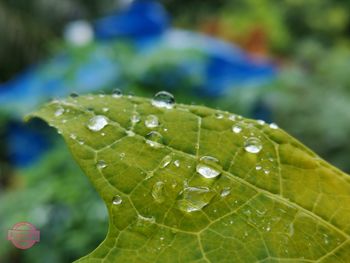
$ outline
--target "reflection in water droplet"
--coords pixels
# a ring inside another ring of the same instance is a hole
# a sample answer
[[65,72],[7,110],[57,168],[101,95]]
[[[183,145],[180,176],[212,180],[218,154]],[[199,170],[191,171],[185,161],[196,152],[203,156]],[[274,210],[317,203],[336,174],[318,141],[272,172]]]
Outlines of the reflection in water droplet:
[[179,209],[185,212],[192,212],[201,210],[204,207],[209,203],[212,197],[211,192],[207,187],[185,187],[182,193],[182,199],[177,201],[177,205]]
[[87,125],[88,128],[92,131],[99,131],[103,129],[108,123],[108,119],[104,116],[102,115],[99,115],[92,117],[89,121]]
[[115,98],[120,98],[122,95],[122,91],[119,89],[114,89],[112,92],[112,97]]
[[96,164],[97,168],[99,169],[103,169],[103,168],[107,167],[107,165],[104,160],[98,160]]
[[156,202],[160,203],[164,202],[164,182],[160,181],[158,181],[153,185],[152,192],[152,196]]
[[130,119],[132,123],[136,123],[140,122],[141,117],[140,116],[138,113],[136,113],[132,115]]
[[231,191],[230,187],[224,187],[221,192],[220,196],[223,197],[224,197],[228,196],[231,192]]
[[158,126],[159,124],[158,117],[154,115],[148,115],[145,120],[145,123],[146,127],[150,128],[154,128]]
[[237,134],[241,132],[242,131],[242,127],[238,125],[234,125],[233,127],[232,125],[232,131]]
[[113,205],[120,205],[122,202],[122,198],[118,195],[117,195],[113,197],[112,202]]
[[146,143],[150,145],[152,147],[160,147],[163,140],[163,138],[161,134],[156,131],[152,131],[145,136],[146,139]]
[[162,168],[166,168],[164,167],[168,166],[172,159],[173,158],[169,155],[168,155],[161,161],[160,166]]
[[60,107],[55,111],[54,115],[57,117],[61,116],[64,112],[65,111],[64,108]]
[[218,160],[214,157],[208,156],[204,156],[200,158],[200,163],[198,163],[196,167],[196,171],[201,175],[206,178],[213,178],[217,177],[221,173],[219,169]]
[[249,137],[245,142],[244,147],[247,152],[252,153],[259,153],[262,149],[262,144],[260,140],[258,138],[254,137]]
[[153,106],[160,108],[164,108],[169,109],[173,108],[175,103],[175,99],[173,95],[170,93],[165,91],[161,91],[157,93],[156,93],[154,97],[151,102]]
[[278,129],[278,125],[276,123],[272,123],[268,125],[270,126],[269,127],[273,129]]

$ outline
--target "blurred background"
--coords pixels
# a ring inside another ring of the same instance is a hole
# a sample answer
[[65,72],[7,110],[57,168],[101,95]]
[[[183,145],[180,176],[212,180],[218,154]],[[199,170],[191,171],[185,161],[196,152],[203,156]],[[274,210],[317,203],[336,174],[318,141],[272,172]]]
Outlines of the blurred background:
[[[0,5],[0,190],[0,262],[30,263],[35,262],[70,262],[90,252],[103,240],[107,230],[107,212],[96,192],[71,157],[63,141],[54,130],[38,120],[23,124],[23,116],[47,101],[74,93],[110,93],[117,88],[124,93],[150,97],[158,91],[167,90],[175,95],[177,102],[204,105],[233,112],[248,117],[274,122],[312,149],[329,162],[346,172],[350,172],[350,17],[350,2],[338,0],[194,0],[190,1],[180,0],[148,1],[136,0],[90,0],[86,1],[52,0],[1,0]],[[41,242],[25,252],[15,248],[6,238],[7,230],[20,221],[32,222],[41,232]]]

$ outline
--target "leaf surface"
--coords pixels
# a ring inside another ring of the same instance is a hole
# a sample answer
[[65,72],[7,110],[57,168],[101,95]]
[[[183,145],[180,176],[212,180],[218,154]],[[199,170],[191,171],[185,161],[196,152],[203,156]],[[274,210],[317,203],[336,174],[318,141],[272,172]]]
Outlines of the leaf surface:
[[204,107],[176,104],[174,108],[168,109],[153,106],[150,100],[137,97],[115,97],[107,95],[94,96],[90,95],[58,101],[53,101],[31,115],[44,119],[61,133],[76,160],[89,178],[106,204],[109,214],[109,230],[105,240],[90,254],[76,262],[298,262],[350,262],[350,177],[333,167],[279,128],[228,113]]

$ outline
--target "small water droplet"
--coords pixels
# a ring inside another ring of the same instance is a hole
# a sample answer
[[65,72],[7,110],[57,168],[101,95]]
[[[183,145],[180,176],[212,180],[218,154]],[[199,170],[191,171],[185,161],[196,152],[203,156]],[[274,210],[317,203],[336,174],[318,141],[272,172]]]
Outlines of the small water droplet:
[[89,121],[87,125],[88,128],[92,131],[99,131],[103,129],[108,123],[108,119],[104,116],[102,115],[99,115],[92,117]]
[[71,99],[72,98],[76,98],[79,97],[79,94],[78,94],[74,92],[73,92],[71,93],[70,94]]
[[124,159],[124,158],[126,154],[125,153],[121,153],[119,154],[120,158],[120,159]]
[[169,165],[169,164],[172,160],[172,157],[169,155],[168,155],[161,161],[160,166],[162,168],[164,168]]
[[223,119],[224,115],[221,113],[215,113],[215,117],[218,119]]
[[74,140],[78,138],[77,137],[75,134],[70,134],[70,138]]
[[244,147],[247,152],[252,153],[259,153],[262,149],[262,144],[260,140],[258,138],[254,137],[249,137],[245,142]]
[[201,210],[204,207],[209,203],[212,197],[210,190],[206,187],[186,187],[182,192],[182,199],[177,202],[178,208],[183,211],[186,212],[192,212]]
[[174,163],[175,166],[178,167],[180,166],[180,161],[179,160],[175,160]]
[[262,166],[258,165],[254,168],[257,170],[261,170],[262,168]]
[[165,91],[161,91],[157,93],[156,93],[154,97],[151,102],[153,106],[160,108],[164,108],[169,109],[173,108],[175,103],[175,99],[173,95],[170,93]]
[[135,133],[134,132],[130,130],[127,130],[125,131],[127,135],[131,137],[135,136]]
[[257,120],[258,124],[263,125],[265,124],[265,121],[263,120]]
[[273,129],[278,129],[279,128],[277,124],[275,123],[271,123],[270,125],[269,123],[269,127]]
[[267,176],[270,172],[268,169],[265,169],[264,172]]
[[122,97],[122,91],[119,89],[114,89],[112,92],[112,97],[114,98],[118,98]]
[[146,127],[150,128],[154,128],[158,126],[159,124],[158,117],[154,115],[148,115],[145,120],[145,123]]
[[61,116],[64,112],[65,111],[64,108],[60,107],[58,108],[57,109],[54,114],[57,118],[58,117]]
[[109,110],[109,108],[105,107],[103,107],[102,110],[104,112],[108,112]]
[[118,195],[117,195],[113,197],[112,202],[113,205],[120,205],[122,202],[122,198]]
[[136,113],[132,115],[130,119],[132,123],[136,123],[140,122],[141,118],[139,114],[137,113]]
[[154,198],[156,202],[160,203],[164,202],[164,182],[160,181],[159,181],[154,184],[152,189],[152,193],[151,193],[153,198]]
[[101,160],[97,161],[96,165],[98,169],[102,169],[106,167],[107,167],[107,165],[105,161],[104,160]]
[[204,156],[200,158],[200,163],[197,164],[196,169],[197,172],[204,177],[209,179],[214,178],[221,174],[220,170],[219,172],[218,160],[214,157],[208,156]]
[[146,143],[150,145],[152,147],[160,147],[163,140],[163,138],[161,134],[155,131],[152,131],[145,136],[146,140]]
[[223,197],[224,197],[228,196],[231,192],[231,191],[230,187],[224,187],[221,192],[220,196]]
[[233,127],[232,125],[232,131],[237,134],[241,132],[242,131],[242,127],[238,125],[234,125]]

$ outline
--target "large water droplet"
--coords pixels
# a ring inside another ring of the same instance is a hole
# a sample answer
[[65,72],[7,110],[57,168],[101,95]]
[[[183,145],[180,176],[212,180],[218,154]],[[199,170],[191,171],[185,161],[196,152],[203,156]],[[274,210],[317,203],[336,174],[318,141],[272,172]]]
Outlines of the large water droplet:
[[145,123],[146,127],[150,128],[154,128],[158,126],[159,124],[158,117],[154,115],[148,115],[145,120]]
[[112,202],[113,205],[120,205],[122,202],[122,198],[118,195],[117,195],[113,197]]
[[156,93],[154,97],[151,102],[153,106],[160,108],[165,108],[169,109],[173,108],[175,103],[175,99],[173,95],[170,93],[165,91],[161,91],[157,93]]
[[164,168],[169,165],[169,164],[172,160],[172,157],[169,155],[168,155],[161,161],[160,166],[162,168]]
[[108,119],[104,116],[102,115],[99,115],[92,117],[89,121],[87,125],[88,128],[92,131],[99,131],[103,129],[108,123]]
[[112,97],[115,98],[120,98],[122,95],[122,91],[119,89],[114,89],[112,92]]
[[258,138],[254,137],[250,137],[245,141],[244,148],[247,152],[252,153],[259,153],[262,149],[262,144],[260,140]]
[[106,167],[107,167],[107,165],[105,161],[103,160],[98,160],[96,164],[96,165],[98,169],[102,169]]
[[160,203],[164,202],[164,182],[160,181],[158,181],[153,185],[152,192],[152,196],[156,202]]
[[141,117],[140,116],[138,113],[136,113],[132,115],[130,119],[132,123],[136,123],[140,122]]
[[237,134],[241,132],[242,131],[242,127],[238,125],[233,125],[232,127],[232,131]]
[[198,163],[196,167],[196,171],[201,175],[206,178],[213,178],[217,177],[221,173],[219,169],[218,161],[216,158],[209,156],[204,156],[200,158],[200,163]]
[[182,193],[182,199],[177,202],[177,205],[179,209],[185,212],[192,212],[201,210],[204,207],[209,203],[212,197],[211,191],[206,187],[185,187]]
[[161,134],[155,131],[152,131],[145,136],[146,140],[146,143],[150,145],[152,147],[160,147],[163,140],[163,138]]
[[61,116],[64,112],[65,111],[64,108],[60,107],[58,108],[57,109],[54,114],[57,118],[58,117]]

